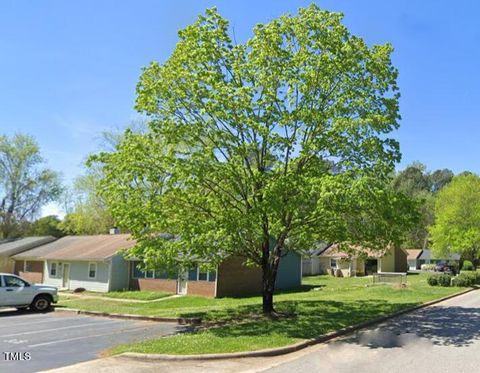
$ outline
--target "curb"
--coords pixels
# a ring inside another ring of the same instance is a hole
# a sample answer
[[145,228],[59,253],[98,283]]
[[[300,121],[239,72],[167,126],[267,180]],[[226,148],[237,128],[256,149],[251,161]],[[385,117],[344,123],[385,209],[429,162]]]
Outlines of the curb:
[[126,358],[136,360],[178,361],[211,360],[216,360],[237,358],[258,357],[271,357],[291,353],[305,348],[314,345],[326,342],[332,339],[345,335],[372,325],[377,324],[407,313],[430,306],[473,291],[478,288],[471,288],[444,297],[415,306],[404,309],[388,315],[383,316],[357,324],[336,330],[323,335],[317,338],[305,340],[288,346],[261,350],[232,353],[204,354],[202,355],[178,355],[156,354],[147,354],[128,352],[119,354],[118,357]]
[[198,325],[203,321],[199,318],[184,318],[148,316],[140,315],[123,314],[115,313],[111,313],[95,311],[87,311],[75,309],[67,308],[56,308],[55,306],[54,311],[57,312],[67,312],[84,315],[102,317],[131,320],[151,321],[156,322],[163,322],[176,323],[182,325]]

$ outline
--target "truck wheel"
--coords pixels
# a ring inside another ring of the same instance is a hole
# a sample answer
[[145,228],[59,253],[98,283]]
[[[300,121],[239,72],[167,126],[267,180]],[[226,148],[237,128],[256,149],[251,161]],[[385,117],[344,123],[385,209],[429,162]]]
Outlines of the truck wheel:
[[30,306],[31,309],[35,311],[41,311],[39,312],[45,311],[49,309],[51,304],[51,300],[48,296],[42,295],[38,295],[33,301]]

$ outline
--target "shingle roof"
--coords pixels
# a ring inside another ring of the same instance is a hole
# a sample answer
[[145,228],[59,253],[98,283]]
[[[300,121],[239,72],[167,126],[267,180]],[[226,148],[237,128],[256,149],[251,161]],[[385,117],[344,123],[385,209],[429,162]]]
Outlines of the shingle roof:
[[353,257],[357,256],[356,253],[360,254],[361,253],[365,254],[369,257],[378,258],[382,257],[385,253],[386,249],[382,251],[377,251],[366,248],[359,246],[352,246],[353,255],[341,250],[339,244],[333,244],[327,248],[318,255],[324,257],[329,257],[344,258]]
[[419,249],[406,249],[407,255],[407,259],[410,260],[414,260],[419,259],[421,255],[423,250]]
[[21,253],[28,250],[32,249],[41,245],[49,243],[56,240],[56,238],[52,236],[32,236],[34,237],[29,237],[14,239],[0,241],[0,256],[6,257]]
[[31,258],[42,259],[81,260],[102,260],[110,258],[120,250],[130,248],[136,245],[136,241],[130,239],[130,234],[117,234],[113,235],[77,236],[66,236],[56,241],[19,254],[14,256],[15,259]]

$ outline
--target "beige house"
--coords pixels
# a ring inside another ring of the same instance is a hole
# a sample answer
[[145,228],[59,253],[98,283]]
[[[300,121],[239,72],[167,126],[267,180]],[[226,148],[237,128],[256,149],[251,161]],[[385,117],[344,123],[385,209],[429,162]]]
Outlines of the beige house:
[[339,270],[343,277],[347,277],[362,276],[374,273],[399,272],[406,272],[408,268],[407,265],[407,252],[399,247],[390,247],[382,252],[376,252],[372,250],[358,248],[357,251],[362,251],[364,255],[353,255],[341,250],[338,244],[332,244],[326,248],[315,257],[318,262],[318,273],[327,273]]
[[39,237],[30,237],[6,240],[0,242],[0,272],[9,273],[14,273],[15,262],[12,256],[56,240],[56,238],[51,236],[41,236]]

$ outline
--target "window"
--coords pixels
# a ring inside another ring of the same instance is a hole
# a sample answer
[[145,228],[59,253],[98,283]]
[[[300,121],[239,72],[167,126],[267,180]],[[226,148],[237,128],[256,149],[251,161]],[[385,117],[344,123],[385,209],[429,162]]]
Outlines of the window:
[[89,263],[88,268],[88,278],[91,279],[95,279],[96,277],[97,268],[97,264],[95,263]]
[[216,271],[212,271],[214,272],[209,272],[209,274],[208,281],[211,282],[215,282],[216,280]]
[[12,276],[4,276],[5,287],[23,287],[27,286],[25,282],[19,278]]
[[155,276],[155,272],[151,270],[145,272],[145,277],[148,279],[153,279]]
[[50,265],[50,277],[56,277],[57,275],[57,263],[53,262]]
[[190,269],[188,273],[188,280],[193,281],[197,281],[197,268],[192,268],[194,269]]
[[330,262],[331,269],[332,268],[336,268],[337,266],[336,259],[334,259],[332,258]]
[[204,272],[200,271],[198,276],[198,280],[201,281],[207,281],[208,276],[208,272]]

